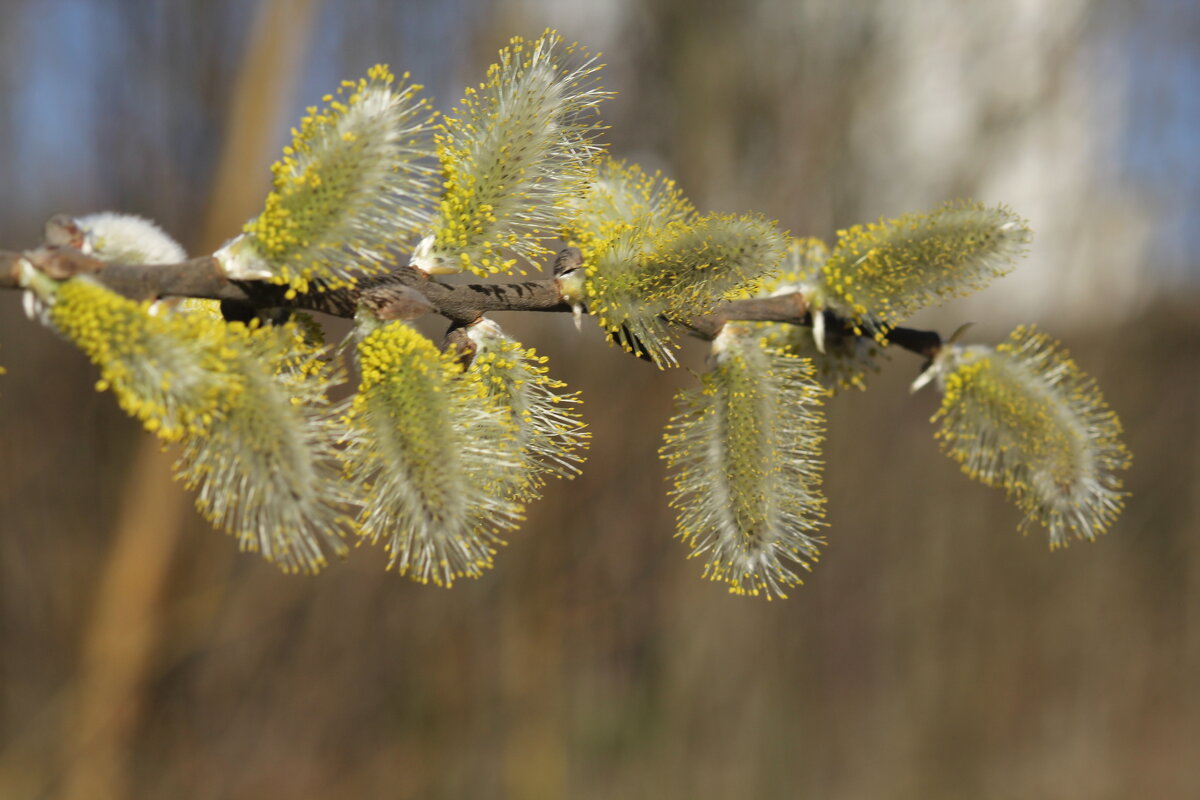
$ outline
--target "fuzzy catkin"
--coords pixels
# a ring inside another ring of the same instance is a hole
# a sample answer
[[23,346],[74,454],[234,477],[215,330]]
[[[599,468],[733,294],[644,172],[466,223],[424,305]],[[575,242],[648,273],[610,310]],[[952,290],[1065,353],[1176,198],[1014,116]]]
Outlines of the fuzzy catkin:
[[988,207],[976,202],[955,202],[926,213],[915,213],[839,231],[838,242],[822,267],[817,295],[817,306],[832,309],[862,330],[879,335],[922,308],[977,290],[1010,271],[1018,258],[1023,255],[1031,236],[1026,223],[1004,206]]
[[758,298],[797,293],[801,295],[810,309],[811,325],[772,322],[758,323],[754,326],[771,347],[788,354],[811,359],[816,379],[832,394],[850,388],[864,390],[868,374],[880,371],[879,363],[884,348],[871,337],[858,334],[842,326],[832,327],[825,326],[824,311],[816,301],[821,270],[829,256],[829,250],[823,242],[814,238],[793,240],[778,273],[762,285],[757,293]]
[[242,549],[257,552],[286,572],[315,573],[328,564],[327,554],[344,555],[347,549],[343,539],[351,524],[348,507],[356,498],[341,480],[334,444],[340,437],[340,413],[328,400],[330,389],[342,379],[325,361],[323,349],[308,343],[302,330],[293,324],[272,328],[230,323],[228,345],[221,354],[238,377],[239,389],[220,410],[219,418],[205,435],[188,436],[174,469],[186,486],[197,491],[196,508],[215,525],[234,535]]
[[442,120],[436,142],[443,183],[428,235],[418,246],[411,263],[432,275],[469,271],[482,277],[532,265],[549,252],[540,240],[555,237],[561,228],[572,199],[583,192],[594,171],[593,160],[602,150],[596,140],[600,128],[596,106],[610,95],[596,81],[600,65],[575,44],[563,45],[560,35],[549,31],[532,43],[516,37],[499,53],[499,61],[489,68],[486,81],[477,88],[468,88],[458,107]]
[[731,215],[711,214],[693,221],[676,221],[659,230],[632,225],[613,238],[586,268],[584,292],[589,312],[597,317],[601,326],[616,336],[627,349],[643,348],[659,367],[675,366],[670,320],[685,321],[688,317],[709,312],[724,299],[752,289],[766,275],[775,269],[786,253],[788,239],[773,223],[758,215]]
[[468,371],[477,374],[488,396],[508,414],[515,429],[524,462],[524,476],[517,494],[524,501],[535,499],[548,477],[572,479],[579,474],[589,436],[577,410],[581,401],[576,393],[560,393],[565,384],[549,376],[545,357],[506,336],[493,321],[485,319],[472,325],[468,334],[476,349]]
[[1064,546],[1073,538],[1092,540],[1109,529],[1123,507],[1125,494],[1118,474],[1130,465],[1130,454],[1121,440],[1122,426],[1093,382],[1055,341],[1032,328],[1018,327],[1007,342],[994,349],[981,346],[952,348],[937,366],[939,385],[944,391],[941,407],[932,419],[940,425],[937,435],[943,450],[961,466],[965,474],[987,485],[1003,487],[1024,513],[1022,532],[1036,523],[1047,529],[1052,549]]
[[714,343],[715,365],[703,378],[702,390],[682,393],[677,399],[678,414],[668,424],[661,453],[672,476],[671,504],[677,511],[677,536],[689,544],[693,556],[706,558],[704,577],[729,584],[731,593],[784,599],[789,589],[803,582],[797,570],[807,570],[818,559],[824,504],[820,490],[821,472],[819,445],[823,437],[823,417],[820,411],[822,390],[813,380],[809,361],[772,352],[749,328],[727,326]]
[[266,280],[290,286],[296,292],[341,287],[352,283],[357,275],[381,269],[391,247],[420,230],[429,221],[429,203],[436,175],[432,159],[432,115],[428,101],[417,94],[421,87],[395,78],[385,65],[376,65],[360,81],[344,81],[335,93],[323,97],[324,107],[310,107],[280,161],[272,165],[273,187],[263,212],[244,226],[244,231],[214,255],[232,278]]
[[477,577],[490,568],[503,531],[517,527],[524,509],[517,496],[523,480],[521,446],[510,420],[488,396],[476,373],[464,373],[452,355],[440,353],[431,342],[400,321],[378,325],[363,336],[356,349],[363,378],[346,414],[345,446],[341,453],[346,481],[357,487],[364,504],[358,519],[360,535],[373,542],[382,542],[390,556],[389,567],[421,583],[449,586],[460,578]]

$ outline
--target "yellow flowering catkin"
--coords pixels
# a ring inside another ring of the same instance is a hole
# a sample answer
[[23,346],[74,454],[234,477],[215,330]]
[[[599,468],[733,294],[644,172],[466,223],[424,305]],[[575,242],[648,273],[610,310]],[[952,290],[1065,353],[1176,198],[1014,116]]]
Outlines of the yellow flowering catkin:
[[919,309],[978,289],[1011,270],[1017,258],[1023,254],[1031,236],[1025,222],[1004,206],[989,208],[974,202],[955,202],[926,213],[907,214],[897,218],[853,227],[839,232],[837,245],[822,267],[816,305],[829,308],[869,332],[882,333]]
[[786,253],[788,239],[773,223],[757,215],[739,216],[712,214],[697,220],[672,222],[659,230],[631,225],[611,239],[586,268],[584,293],[588,309],[627,351],[643,349],[660,368],[675,365],[669,322],[709,312],[717,303],[739,292],[753,288],[762,277],[774,270]]
[[[212,523],[235,536],[242,550],[257,552],[286,572],[316,573],[327,564],[326,553],[345,554],[344,531],[351,526],[347,506],[355,499],[341,481],[335,445],[341,434],[340,412],[328,402],[329,390],[342,379],[326,362],[324,349],[309,343],[303,330],[294,324],[269,327],[234,323],[227,325],[228,337],[224,357],[239,381],[239,390],[225,398],[217,421],[205,435],[186,437],[175,470],[188,488],[197,490],[196,507]],[[189,322],[204,315],[188,314]]]
[[937,435],[944,451],[961,465],[964,473],[990,486],[1002,486],[1025,514],[1022,532],[1036,522],[1048,529],[1052,549],[1067,545],[1072,537],[1091,540],[1108,530],[1123,508],[1125,495],[1118,474],[1130,465],[1130,454],[1121,440],[1122,427],[1117,416],[1107,405],[1094,383],[1051,338],[1031,328],[1019,327],[1006,343],[994,349],[981,346],[954,348],[942,357],[938,378],[944,393],[941,407],[932,420],[940,424]]
[[572,478],[579,474],[589,436],[577,410],[580,401],[577,393],[566,394],[558,393],[566,384],[550,377],[545,366],[546,358],[506,336],[493,321],[485,319],[471,326],[468,335],[477,348],[469,369],[478,376],[489,396],[511,416],[523,454],[525,478],[518,492],[521,499],[527,501],[536,498],[547,477]]
[[595,140],[600,129],[596,106],[611,94],[601,90],[596,80],[600,65],[575,44],[564,46],[559,35],[549,30],[532,43],[516,37],[499,53],[499,61],[488,69],[486,81],[476,89],[468,88],[458,107],[443,120],[436,142],[442,170],[442,189],[429,236],[420,243],[412,263],[433,275],[469,271],[481,276],[511,271],[521,263],[531,264],[548,254],[540,240],[558,235],[570,200],[584,190],[601,147]]
[[778,275],[764,282],[756,296],[763,297],[800,293],[809,304],[814,325],[810,326],[781,323],[755,323],[756,328],[769,346],[784,353],[810,359],[813,363],[815,376],[830,393],[851,388],[863,390],[868,373],[879,371],[878,360],[884,348],[872,338],[839,328],[829,328],[824,325],[823,309],[814,307],[820,272],[829,255],[827,246],[817,238],[794,239]]
[[823,437],[823,418],[819,409],[822,390],[813,380],[809,361],[772,352],[747,328],[727,326],[714,343],[715,367],[703,377],[702,391],[682,393],[677,399],[678,413],[667,426],[661,453],[672,476],[671,504],[678,512],[678,535],[692,547],[692,556],[706,558],[704,577],[727,583],[732,593],[783,599],[788,589],[803,582],[796,569],[808,570],[818,557],[824,502],[820,492],[819,445]]
[[346,414],[346,446],[342,454],[346,478],[358,487],[363,506],[358,522],[361,535],[373,542],[383,542],[390,556],[389,567],[419,582],[449,587],[460,578],[477,577],[492,565],[496,547],[502,544],[501,531],[518,526],[523,509],[516,497],[523,482],[523,459],[518,437],[506,414],[489,397],[477,373],[464,373],[452,356],[440,353],[430,341],[402,322],[383,323],[362,337],[357,349],[361,373],[361,385]]
[[235,535],[243,549],[258,551],[287,572],[315,572],[326,563],[325,551],[341,553],[342,508],[346,500],[340,489],[330,448],[337,435],[329,429],[331,416],[321,412],[330,380],[323,376],[317,352],[305,347],[294,328],[262,329],[224,322],[202,314],[148,313],[148,305],[120,297],[86,277],[76,277],[58,286],[49,312],[52,323],[100,368],[99,389],[111,389],[123,409],[163,440],[183,444],[175,472],[188,488],[197,490],[196,506],[211,522]]
[[427,225],[435,175],[433,164],[432,115],[427,100],[416,96],[421,87],[397,80],[384,65],[376,65],[363,80],[345,81],[336,93],[324,96],[325,107],[309,107],[281,160],[272,166],[273,187],[263,212],[245,225],[244,232],[215,254],[229,277],[266,280],[291,286],[295,291],[337,287],[352,283],[356,275],[380,269],[389,248]]
[[211,427],[227,397],[239,391],[239,378],[230,367],[225,325],[217,320],[148,313],[149,303],[138,303],[111,292],[89,277],[79,276],[60,284],[53,294],[48,316],[54,326],[84,352],[100,371],[97,389],[111,389],[121,408],[166,442],[178,441],[186,435],[204,435]]
[[601,252],[619,235],[635,227],[651,234],[672,224],[693,222],[699,217],[695,209],[672,180],[659,173],[647,174],[639,166],[611,159],[603,159],[587,189],[572,201],[570,218],[562,233],[562,238],[569,245],[581,249],[584,265],[595,263]]

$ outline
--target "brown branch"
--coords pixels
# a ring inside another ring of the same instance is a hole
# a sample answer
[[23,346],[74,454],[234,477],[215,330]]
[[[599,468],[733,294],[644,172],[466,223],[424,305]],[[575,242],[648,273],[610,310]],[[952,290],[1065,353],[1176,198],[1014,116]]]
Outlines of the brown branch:
[[920,330],[901,327],[896,327],[887,331],[885,337],[889,343],[932,360],[941,350],[943,343],[943,338],[937,332]]
[[[400,265],[386,274],[364,277],[353,287],[301,294],[288,298],[288,287],[257,281],[235,281],[226,277],[213,257],[201,257],[178,264],[133,266],[100,262],[69,247],[46,247],[22,254],[0,250],[0,288],[19,288],[17,264],[23,256],[35,267],[58,280],[82,273],[90,274],[113,291],[136,300],[150,300],[166,297],[189,297],[219,300],[246,306],[249,310],[283,308],[321,312],[340,317],[352,318],[361,303],[383,319],[412,319],[430,311],[442,315],[456,325],[471,324],[487,313],[498,311],[571,312],[573,307],[562,298],[556,278],[489,284],[444,284],[414,268]],[[807,326],[812,324],[810,310],[803,296],[798,293],[772,297],[727,301],[710,313],[677,323],[700,338],[713,339],[728,321],[770,321]],[[936,332],[894,327],[885,334],[890,343],[930,359],[940,350],[942,339]],[[826,311],[826,329],[848,332],[843,321]]]
[[206,256],[177,264],[145,265],[106,264],[69,248],[43,248],[22,254],[0,250],[0,288],[19,288],[17,263],[23,256],[36,268],[59,280],[87,272],[113,291],[135,300],[151,300],[167,297],[187,297],[222,300],[262,308],[282,307],[327,313],[339,317],[353,317],[360,301],[378,309],[400,294],[410,300],[411,292],[397,292],[397,286],[415,290],[429,302],[431,310],[457,323],[470,324],[489,311],[571,311],[571,306],[562,300],[554,278],[503,284],[445,284],[431,280],[421,271],[404,265],[385,275],[362,277],[355,287],[287,296],[288,287],[257,281],[235,281],[224,276],[216,259]]
[[696,316],[683,325],[693,333],[707,339],[714,339],[728,321],[770,321],[804,325],[811,325],[808,305],[804,297],[798,293],[762,298],[757,298],[729,301],[722,304],[710,314]]
[[[684,325],[690,332],[707,339],[714,338],[728,321],[769,321],[808,326],[812,325],[811,312],[803,295],[796,293],[763,298],[756,298],[731,301],[722,304],[712,313],[695,317]],[[889,330],[883,335],[889,343],[929,359],[935,357],[942,345],[942,338],[937,332],[898,327]],[[830,312],[825,311],[826,330],[834,335],[849,336],[853,334],[846,322]]]
[[398,283],[419,292],[431,303],[437,313],[457,323],[467,324],[477,321],[484,313],[500,311],[570,312],[572,307],[561,296],[556,279],[537,279],[518,283],[476,284],[445,284],[432,280],[421,271],[410,267],[401,267],[388,275],[364,279],[359,291],[365,294],[384,292]]

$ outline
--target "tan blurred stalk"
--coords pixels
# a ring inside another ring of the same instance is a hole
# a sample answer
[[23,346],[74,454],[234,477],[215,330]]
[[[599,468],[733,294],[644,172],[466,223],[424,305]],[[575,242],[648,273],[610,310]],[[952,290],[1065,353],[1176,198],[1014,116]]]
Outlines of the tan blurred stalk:
[[[301,60],[308,51],[317,3],[313,0],[263,0],[234,95],[224,134],[225,145],[211,192],[211,198],[196,252],[210,252],[239,231],[242,224],[261,210],[268,172],[267,167],[276,157],[277,123],[288,110],[288,99],[293,97]],[[247,180],[247,176],[261,176],[261,181]]]
[[144,436],[138,449],[123,501],[114,542],[100,577],[91,625],[87,627],[77,688],[77,704],[70,730],[73,757],[65,777],[64,798],[94,799],[130,797],[126,771],[128,745],[136,728],[148,666],[159,635],[161,617],[159,604],[176,541],[176,534],[187,505],[187,495],[171,482],[171,456],[161,450],[156,440]]
[[[161,602],[178,535],[188,512],[188,496],[171,480],[171,459],[153,438],[144,437],[135,455],[111,549],[99,579],[92,620],[85,630],[74,712],[68,723],[67,754],[62,796],[70,800],[104,800],[131,797],[128,765],[152,658],[162,632]],[[307,52],[316,6],[315,0],[263,0],[234,94],[222,155],[196,251],[209,252],[257,211],[263,195],[257,181],[246,181],[246,175],[267,175],[265,165],[272,161],[276,128],[295,86],[302,56]]]

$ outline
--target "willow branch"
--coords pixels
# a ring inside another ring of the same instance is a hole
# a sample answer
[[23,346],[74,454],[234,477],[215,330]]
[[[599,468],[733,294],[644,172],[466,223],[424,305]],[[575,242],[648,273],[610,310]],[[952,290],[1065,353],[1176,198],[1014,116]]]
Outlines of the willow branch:
[[59,280],[79,274],[90,274],[111,290],[135,300],[154,300],[166,297],[187,297],[243,303],[256,308],[286,308],[321,312],[340,317],[353,317],[360,302],[373,307],[387,307],[391,303],[411,300],[411,289],[426,299],[432,311],[460,324],[472,323],[485,313],[496,311],[571,311],[571,306],[563,301],[553,279],[501,284],[444,284],[433,280],[417,269],[401,265],[389,273],[361,278],[356,286],[288,296],[288,287],[257,281],[234,281],[225,276],[214,257],[201,257],[177,264],[135,266],[101,262],[70,248],[44,248],[22,254],[0,250],[0,288],[19,288],[17,263],[25,257],[34,267]]
[[[320,312],[344,318],[352,318],[360,305],[365,305],[383,319],[412,319],[430,312],[439,314],[457,325],[469,325],[488,312],[506,311],[572,312],[571,304],[563,300],[556,278],[530,280],[514,283],[472,284],[444,284],[409,266],[396,266],[389,273],[361,278],[355,286],[288,296],[288,287],[257,281],[234,281],[225,276],[215,258],[203,257],[176,264],[134,266],[101,262],[69,247],[47,247],[24,253],[0,251],[0,289],[19,289],[18,266],[22,258],[52,278],[63,279],[79,274],[90,274],[113,291],[135,300],[154,300],[166,297],[184,297],[219,300],[255,309],[282,308]],[[727,301],[708,314],[698,315],[679,325],[698,337],[712,340],[729,321],[768,321],[811,326],[811,312],[802,294],[796,293],[771,297]],[[930,359],[943,344],[939,333],[896,327],[885,334],[890,343]],[[841,320],[826,312],[826,328],[845,326]]]
[[728,321],[769,321],[811,326],[811,318],[807,301],[801,294],[795,293],[762,298],[757,298],[729,301],[722,304],[710,314],[694,316],[684,326],[699,337],[710,339],[715,338]]
[[[798,293],[768,297],[729,301],[719,306],[713,313],[694,317],[684,326],[691,332],[706,339],[713,339],[729,321],[768,321],[807,326],[812,326],[811,311],[803,295]],[[889,343],[929,359],[933,358],[941,348],[943,341],[938,332],[896,327],[885,332],[884,336]],[[825,310],[826,330],[848,336],[851,332],[846,321]]]

